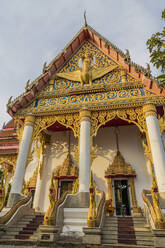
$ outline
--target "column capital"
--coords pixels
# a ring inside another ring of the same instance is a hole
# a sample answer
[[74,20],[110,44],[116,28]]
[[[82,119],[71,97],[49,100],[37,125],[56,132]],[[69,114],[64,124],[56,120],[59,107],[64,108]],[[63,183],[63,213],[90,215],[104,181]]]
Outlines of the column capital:
[[25,126],[33,126],[35,121],[35,116],[33,115],[27,115],[25,118]]
[[87,109],[81,109],[80,112],[80,121],[88,120],[89,122],[91,119],[91,112]]
[[156,116],[157,118],[157,111],[155,105],[151,103],[152,104],[147,104],[143,106],[143,112],[145,116],[145,117],[149,116],[153,115],[151,116]]

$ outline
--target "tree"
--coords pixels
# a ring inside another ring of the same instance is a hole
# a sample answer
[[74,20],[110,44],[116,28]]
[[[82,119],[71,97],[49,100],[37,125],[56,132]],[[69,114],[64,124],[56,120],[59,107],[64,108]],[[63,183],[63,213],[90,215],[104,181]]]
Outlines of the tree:
[[[150,60],[151,64],[152,62],[154,66],[162,72],[162,74],[157,77],[157,78],[159,82],[159,87],[164,88],[165,86],[165,26],[162,31],[157,33],[153,34],[151,38],[147,40],[146,45],[147,43],[147,47],[149,50],[151,59]],[[165,22],[165,8],[162,12],[162,18]]]

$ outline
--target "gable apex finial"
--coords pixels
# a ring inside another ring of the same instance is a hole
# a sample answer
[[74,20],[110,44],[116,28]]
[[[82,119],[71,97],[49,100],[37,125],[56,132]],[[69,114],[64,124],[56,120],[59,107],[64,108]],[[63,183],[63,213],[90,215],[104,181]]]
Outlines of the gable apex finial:
[[85,26],[87,26],[87,24],[86,13],[86,9],[84,12],[84,16]]

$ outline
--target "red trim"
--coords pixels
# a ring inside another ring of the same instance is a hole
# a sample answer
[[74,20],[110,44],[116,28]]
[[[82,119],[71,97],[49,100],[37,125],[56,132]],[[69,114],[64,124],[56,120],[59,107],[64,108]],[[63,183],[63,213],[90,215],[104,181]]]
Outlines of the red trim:
[[59,179],[57,180],[68,179],[74,179],[72,180],[79,178],[75,176],[54,176],[53,179]]
[[30,191],[35,190],[35,187],[28,187],[28,192],[32,192]]
[[104,177],[107,178],[118,178],[122,177],[126,178],[131,177],[136,177],[136,175],[132,174],[127,174],[129,175],[123,174],[111,174]]

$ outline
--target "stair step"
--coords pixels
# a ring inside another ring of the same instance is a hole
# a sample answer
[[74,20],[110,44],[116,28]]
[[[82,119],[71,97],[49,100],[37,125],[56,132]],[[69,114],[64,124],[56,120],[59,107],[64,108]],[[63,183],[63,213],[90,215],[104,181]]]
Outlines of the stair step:
[[0,238],[2,239],[6,239],[9,240],[10,239],[14,239],[15,237],[15,235],[6,235],[8,234],[4,235]]
[[116,227],[105,227],[105,225],[102,229],[102,231],[117,231],[119,229]]
[[117,244],[117,242],[118,244],[117,239],[113,239],[103,238],[102,243],[103,244]]
[[87,220],[85,219],[80,219],[82,220],[78,219],[64,219],[64,225],[78,225],[82,226],[87,225]]
[[26,231],[28,230],[22,230],[24,231],[20,231],[19,234],[20,235],[27,235],[25,234],[29,235],[32,235],[33,233],[33,231],[28,231],[30,230]]
[[82,232],[82,228],[85,227],[87,227],[87,225],[83,226],[85,225],[82,226],[78,225],[77,226],[73,225],[64,225],[62,231],[62,233],[73,231],[71,232]]
[[76,219],[81,218],[79,219],[87,218],[88,214],[88,208],[64,208],[64,219],[66,218],[71,219],[69,218],[74,218]]
[[[31,226],[23,228],[23,231],[36,231],[36,227],[32,227]],[[22,230],[21,228],[20,232]]]
[[25,220],[31,220],[35,218],[35,215],[26,215],[22,218]]
[[19,224],[11,226],[11,228],[23,228],[27,226],[26,224]]
[[[38,237],[38,233],[35,237],[35,234],[40,224],[43,223],[44,217],[43,215],[38,215],[36,216],[31,213],[31,214],[25,216],[21,219],[15,224],[10,227],[7,228],[5,233],[0,237],[0,241],[1,243],[3,239],[4,240],[7,242],[9,239],[11,243],[11,240],[31,240],[31,243],[33,239],[34,240],[37,241]],[[32,235],[32,240],[30,238]]]
[[16,234],[15,239],[23,239],[21,240],[29,239],[29,236],[31,235],[25,234],[21,235],[17,235]]
[[109,234],[118,235],[118,231],[116,230],[110,230],[102,229],[102,232],[100,233],[105,234]]
[[27,220],[20,220],[18,223],[18,225],[25,225],[29,224],[29,221]]

